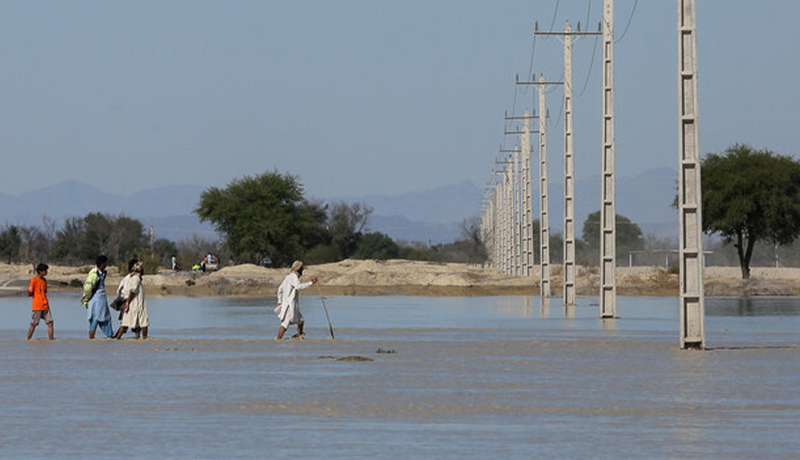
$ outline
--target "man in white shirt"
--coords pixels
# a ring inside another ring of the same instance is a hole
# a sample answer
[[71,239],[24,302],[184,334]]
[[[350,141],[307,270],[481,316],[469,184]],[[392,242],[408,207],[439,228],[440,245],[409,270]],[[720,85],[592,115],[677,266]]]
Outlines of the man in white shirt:
[[300,283],[300,278],[303,273],[303,261],[295,260],[292,265],[291,270],[280,285],[277,292],[277,305],[274,311],[281,322],[276,340],[282,339],[288,327],[292,324],[297,324],[298,331],[295,337],[299,338],[303,338],[304,319],[299,309],[299,295],[298,291],[310,287],[318,282],[318,278],[314,277],[311,281],[304,283]]

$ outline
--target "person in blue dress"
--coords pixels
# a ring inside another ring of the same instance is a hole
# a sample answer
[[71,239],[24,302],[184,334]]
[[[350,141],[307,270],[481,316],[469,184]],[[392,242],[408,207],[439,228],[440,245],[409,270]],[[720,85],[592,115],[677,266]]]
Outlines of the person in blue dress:
[[112,324],[105,287],[106,271],[108,261],[107,256],[101,255],[96,258],[96,267],[91,269],[84,284],[81,302],[87,310],[87,314],[89,323],[89,338],[93,339],[98,326],[107,337],[111,338],[115,337],[115,332]]

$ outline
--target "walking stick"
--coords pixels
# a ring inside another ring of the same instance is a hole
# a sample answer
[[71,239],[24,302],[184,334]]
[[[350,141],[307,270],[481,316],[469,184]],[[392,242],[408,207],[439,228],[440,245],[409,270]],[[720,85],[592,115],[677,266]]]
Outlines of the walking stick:
[[335,339],[334,331],[332,325],[328,312],[325,301],[325,297],[320,297],[322,304],[327,320],[329,327],[329,331],[331,339]]

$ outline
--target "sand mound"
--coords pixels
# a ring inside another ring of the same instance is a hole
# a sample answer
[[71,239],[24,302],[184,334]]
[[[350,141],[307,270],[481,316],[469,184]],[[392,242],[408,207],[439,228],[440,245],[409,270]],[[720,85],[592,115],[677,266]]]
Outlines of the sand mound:
[[242,278],[249,277],[272,277],[280,270],[268,269],[264,267],[253,264],[242,264],[240,265],[225,267],[215,272],[211,272],[208,276],[213,278],[214,277]]
[[[531,267],[530,276],[515,276],[505,275],[496,270],[473,265],[395,260],[382,261],[370,260],[346,260],[335,263],[307,266],[302,281],[318,276],[320,283],[310,291],[318,295],[485,295],[506,294],[539,295],[539,266]],[[275,288],[289,272],[287,268],[266,268],[252,264],[243,264],[205,273],[164,271],[155,275],[145,275],[144,280],[149,295],[182,295],[186,296],[233,295],[257,297],[274,296]],[[707,296],[786,295],[800,295],[800,268],[785,268],[754,267],[751,280],[742,280],[739,267],[706,267],[705,272],[705,292]],[[679,282],[678,275],[657,267],[616,267],[617,285],[619,295],[678,295]],[[32,266],[27,264],[0,264],[0,295],[23,295],[32,274]],[[51,289],[78,293],[90,266],[68,267],[52,266],[48,275]],[[599,273],[597,267],[578,267],[578,295],[596,296],[599,284]],[[560,267],[554,264],[551,268],[551,292],[559,296],[563,282]],[[121,278],[111,266],[106,286],[109,291],[115,290]]]

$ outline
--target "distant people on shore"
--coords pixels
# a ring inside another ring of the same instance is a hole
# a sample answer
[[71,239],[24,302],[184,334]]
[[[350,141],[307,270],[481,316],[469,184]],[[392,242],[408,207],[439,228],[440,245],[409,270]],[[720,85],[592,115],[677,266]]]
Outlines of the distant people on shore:
[[49,341],[54,339],[54,323],[47,296],[47,283],[46,276],[49,269],[48,265],[41,263],[36,268],[36,275],[31,279],[28,291],[28,296],[32,298],[32,315],[30,324],[27,335],[27,340],[31,339],[36,328],[43,318],[47,326]]
[[147,340],[148,336],[149,319],[146,306],[144,288],[142,280],[143,272],[143,266],[142,262],[135,258],[129,261],[128,268],[129,272],[122,280],[119,287],[118,292],[125,300],[122,309],[122,317],[120,327],[116,335],[116,339],[121,339],[129,328],[134,332],[136,339],[142,338]]
[[180,268],[177,259],[178,258],[174,255],[172,255],[171,258],[171,269],[176,272],[180,271]]
[[300,283],[300,278],[303,273],[303,261],[297,260],[292,263],[290,273],[284,278],[277,291],[277,305],[274,311],[280,321],[280,326],[275,340],[281,340],[289,326],[293,324],[297,325],[297,333],[292,338],[304,338],[304,319],[299,309],[299,291],[310,287],[318,282],[318,278],[314,277],[311,281],[304,283]]
[[90,270],[84,283],[81,302],[87,310],[87,316],[89,324],[89,338],[93,339],[98,326],[107,337],[111,338],[115,337],[109,309],[105,286],[105,282],[107,275],[108,258],[103,255],[99,255],[96,259],[96,266]]

